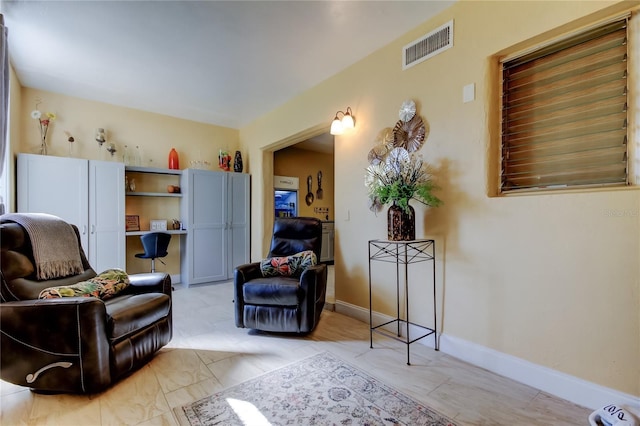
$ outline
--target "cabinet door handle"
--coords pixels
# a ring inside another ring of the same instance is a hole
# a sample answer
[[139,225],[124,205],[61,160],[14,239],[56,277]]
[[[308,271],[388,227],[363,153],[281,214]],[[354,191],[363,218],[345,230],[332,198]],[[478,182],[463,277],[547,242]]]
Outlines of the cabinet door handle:
[[95,225],[91,225],[91,234],[95,234]]
[[87,232],[87,226],[85,225],[83,225],[82,230],[82,235],[85,235]]

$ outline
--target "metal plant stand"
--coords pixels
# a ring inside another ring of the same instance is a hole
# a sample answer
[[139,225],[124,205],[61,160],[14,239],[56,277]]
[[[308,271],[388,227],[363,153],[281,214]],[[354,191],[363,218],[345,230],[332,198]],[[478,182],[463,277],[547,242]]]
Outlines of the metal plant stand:
[[[410,365],[410,344],[431,335],[434,336],[435,351],[440,349],[436,331],[437,327],[435,271],[435,241],[430,239],[422,239],[407,241],[369,240],[369,303],[370,325],[370,348],[373,348],[373,332],[377,333],[405,343],[407,347],[407,365]],[[428,327],[411,322],[409,314],[409,284],[408,265],[421,262],[433,262],[433,274],[431,282],[433,289],[433,328]],[[396,264],[396,318],[379,325],[373,325],[372,295],[372,261],[388,262]],[[404,291],[406,311],[405,318],[401,318],[400,311],[400,272],[404,266]],[[410,335],[410,326],[419,330],[419,334],[416,338]],[[397,323],[397,331],[393,333],[384,327]]]

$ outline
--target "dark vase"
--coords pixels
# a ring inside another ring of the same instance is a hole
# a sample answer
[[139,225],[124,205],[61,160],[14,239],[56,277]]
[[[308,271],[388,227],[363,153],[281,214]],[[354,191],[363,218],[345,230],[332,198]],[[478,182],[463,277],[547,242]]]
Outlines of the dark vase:
[[243,164],[240,150],[235,152],[234,161],[234,172],[236,172],[241,173],[243,169]]
[[415,240],[415,212],[413,207],[409,205],[408,208],[409,212],[405,212],[402,208],[394,203],[388,210],[388,240],[393,241],[404,241]]

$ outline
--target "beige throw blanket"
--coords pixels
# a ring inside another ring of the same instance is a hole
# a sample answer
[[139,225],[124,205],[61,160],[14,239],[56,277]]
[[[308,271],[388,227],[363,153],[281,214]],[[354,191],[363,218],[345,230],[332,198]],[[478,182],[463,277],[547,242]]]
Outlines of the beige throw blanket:
[[81,273],[83,269],[82,261],[80,255],[78,239],[71,225],[56,216],[42,213],[14,213],[2,215],[2,219],[15,222],[23,226],[29,235],[32,245],[36,269],[36,276],[38,280],[53,279]]

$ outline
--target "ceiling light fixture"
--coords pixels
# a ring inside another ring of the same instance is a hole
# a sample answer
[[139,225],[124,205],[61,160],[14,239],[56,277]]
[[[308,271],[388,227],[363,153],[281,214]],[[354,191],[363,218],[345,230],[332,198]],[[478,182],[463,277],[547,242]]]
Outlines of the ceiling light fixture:
[[[355,123],[352,111],[350,107],[347,107],[346,112],[340,111],[337,112],[331,126],[330,134],[335,135],[340,135],[344,133],[344,130],[349,130],[354,128]],[[339,118],[339,114],[342,114],[342,119]]]

